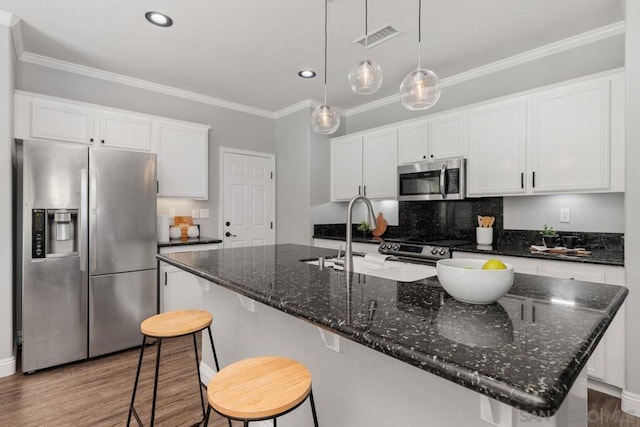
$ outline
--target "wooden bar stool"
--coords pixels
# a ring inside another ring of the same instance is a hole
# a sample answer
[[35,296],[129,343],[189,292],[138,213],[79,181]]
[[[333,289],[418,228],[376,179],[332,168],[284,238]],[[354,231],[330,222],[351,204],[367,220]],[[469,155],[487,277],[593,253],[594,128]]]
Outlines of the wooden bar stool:
[[243,421],[245,427],[249,425],[250,421],[273,419],[273,425],[276,426],[276,418],[289,412],[296,408],[309,397],[315,427],[318,427],[317,415],[313,397],[310,372],[306,367],[297,361],[282,357],[269,356],[246,359],[232,364],[218,372],[208,384],[207,393],[209,405],[207,412],[205,426],[208,424],[211,409],[229,420],[230,427],[232,420]]
[[198,393],[200,397],[202,407],[203,421],[205,417],[204,400],[201,391],[199,360],[196,337],[196,333],[207,329],[217,372],[220,371],[210,326],[212,322],[212,315],[208,312],[201,310],[180,310],[159,314],[148,318],[141,323],[141,330],[143,338],[132,396],[127,423],[128,427],[133,413],[139,425],[143,425],[134,407],[135,398],[142,364],[145,346],[148,338],[155,338],[158,342],[155,369],[152,408],[150,426],[154,425],[161,346],[163,339],[179,337],[191,334],[193,338],[196,365],[198,376]]

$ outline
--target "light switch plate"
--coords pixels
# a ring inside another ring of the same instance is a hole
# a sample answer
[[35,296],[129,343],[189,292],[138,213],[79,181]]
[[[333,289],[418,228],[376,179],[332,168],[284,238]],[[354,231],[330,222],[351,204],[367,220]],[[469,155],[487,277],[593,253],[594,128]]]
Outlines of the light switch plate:
[[175,208],[170,208],[168,209],[169,217],[170,218],[174,218],[175,216]]
[[561,208],[560,213],[560,222],[563,223],[570,223],[571,219],[571,212],[570,208]]
[[192,212],[191,214],[192,218],[197,219],[200,217],[199,213],[199,209],[195,208],[192,208]]
[[199,210],[200,218],[209,218],[210,214],[209,213],[209,209],[201,209]]

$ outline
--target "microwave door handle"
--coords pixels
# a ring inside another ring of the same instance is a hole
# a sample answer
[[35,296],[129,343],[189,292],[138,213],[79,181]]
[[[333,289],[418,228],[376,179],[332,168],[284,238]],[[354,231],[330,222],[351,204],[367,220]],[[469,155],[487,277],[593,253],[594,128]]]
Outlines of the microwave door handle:
[[446,164],[444,165],[443,165],[440,171],[440,192],[443,200],[444,199],[446,198],[446,172],[447,168]]

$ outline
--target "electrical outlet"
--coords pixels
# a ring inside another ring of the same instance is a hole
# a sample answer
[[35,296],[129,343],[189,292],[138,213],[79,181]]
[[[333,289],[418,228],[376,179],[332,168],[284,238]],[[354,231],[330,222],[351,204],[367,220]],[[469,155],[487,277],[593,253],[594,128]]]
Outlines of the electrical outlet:
[[174,218],[175,216],[175,208],[169,208],[168,210],[169,214],[169,218]]
[[209,213],[209,209],[200,209],[199,215],[200,213],[200,218],[209,218],[210,214]]
[[199,209],[196,208],[192,208],[192,210],[191,214],[192,218],[197,219],[200,217],[199,213]]
[[563,223],[570,223],[571,219],[571,212],[570,208],[561,208],[560,213],[560,222]]

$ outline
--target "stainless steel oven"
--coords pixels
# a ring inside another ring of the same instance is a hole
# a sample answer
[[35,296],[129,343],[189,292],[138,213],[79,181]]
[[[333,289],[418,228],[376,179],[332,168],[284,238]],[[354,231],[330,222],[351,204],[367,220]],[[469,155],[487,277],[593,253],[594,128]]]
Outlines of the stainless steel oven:
[[466,158],[452,158],[438,161],[419,162],[407,165],[398,166],[398,200],[403,201],[448,200],[457,200],[464,199],[466,194]]

